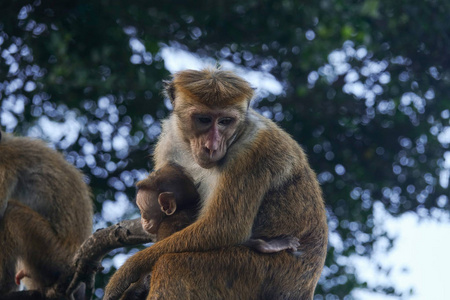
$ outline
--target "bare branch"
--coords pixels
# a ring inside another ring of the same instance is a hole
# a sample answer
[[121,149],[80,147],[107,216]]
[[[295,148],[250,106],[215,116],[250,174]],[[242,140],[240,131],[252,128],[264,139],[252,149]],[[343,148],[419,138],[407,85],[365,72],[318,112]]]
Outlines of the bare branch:
[[126,246],[131,246],[151,242],[157,236],[149,234],[142,229],[140,218],[136,219],[123,221],[109,227],[97,231],[89,238],[84,242],[75,255],[74,259],[73,270],[70,283],[67,287],[65,279],[61,284],[65,286],[58,287],[58,291],[62,288],[67,288],[65,295],[71,295],[82,283],[86,283],[86,300],[91,298],[94,286],[96,272],[102,270],[101,261],[108,252],[114,249]]

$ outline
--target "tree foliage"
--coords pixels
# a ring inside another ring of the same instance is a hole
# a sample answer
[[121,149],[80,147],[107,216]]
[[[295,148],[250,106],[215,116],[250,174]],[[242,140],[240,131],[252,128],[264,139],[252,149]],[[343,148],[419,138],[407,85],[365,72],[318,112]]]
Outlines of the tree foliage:
[[[0,5],[0,115],[2,128],[26,135],[40,136],[53,141],[75,165],[84,171],[95,194],[97,227],[117,221],[104,217],[114,202],[133,200],[134,183],[151,168],[148,156],[159,133],[159,120],[169,113],[161,94],[162,80],[169,76],[161,50],[169,46],[192,52],[202,58],[242,67],[246,70],[271,73],[283,86],[282,94],[261,93],[255,102],[261,113],[276,120],[304,147],[323,187],[328,211],[331,240],[326,266],[317,291],[317,299],[345,299],[355,288],[367,286],[358,277],[351,263],[352,255],[371,256],[375,240],[386,239],[386,233],[375,225],[374,207],[381,206],[394,216],[413,211],[420,216],[438,216],[440,211],[449,210],[448,181],[450,165],[450,83],[449,61],[450,57],[450,3],[442,0],[383,1],[379,0],[355,1],[342,0],[296,1],[247,0],[235,1],[161,1],[153,3],[146,1],[2,1]],[[388,287],[370,287],[390,294],[396,291]],[[124,217],[135,215],[137,211],[130,206]],[[97,278],[98,287],[103,288],[105,277]]]

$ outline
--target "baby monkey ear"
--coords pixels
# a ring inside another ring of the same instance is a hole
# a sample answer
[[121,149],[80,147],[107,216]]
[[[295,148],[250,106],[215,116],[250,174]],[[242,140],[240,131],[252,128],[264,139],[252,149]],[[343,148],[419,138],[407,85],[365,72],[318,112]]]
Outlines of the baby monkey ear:
[[159,194],[158,199],[161,209],[166,215],[171,215],[175,212],[177,207],[175,199],[174,193],[170,192],[164,192]]

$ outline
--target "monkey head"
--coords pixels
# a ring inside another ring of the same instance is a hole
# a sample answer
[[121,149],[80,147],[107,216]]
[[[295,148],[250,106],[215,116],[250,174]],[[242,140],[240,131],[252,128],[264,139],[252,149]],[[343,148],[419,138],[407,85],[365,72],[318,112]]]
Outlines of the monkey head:
[[190,70],[183,71],[175,74],[172,81],[166,83],[166,95],[171,99],[173,106],[178,128],[181,132],[184,139],[189,145],[193,158],[203,168],[211,168],[217,165],[225,156],[229,148],[243,130],[249,103],[253,95],[253,90],[246,81],[231,72],[206,69],[200,71]]
[[174,214],[178,208],[183,208],[197,205],[199,198],[198,193],[191,179],[183,172],[182,168],[174,164],[168,164],[152,173],[146,178],[140,181],[136,185],[137,189],[136,202],[141,212],[141,221],[144,230],[152,234],[157,234],[159,228],[161,223],[165,217]]
[[141,221],[143,229],[149,233],[154,234],[158,233],[159,226],[166,215],[171,215],[175,212],[177,207],[175,198],[174,193],[170,192],[163,192],[158,194],[156,191],[149,190],[145,188],[139,188],[136,199],[136,202],[141,212]]

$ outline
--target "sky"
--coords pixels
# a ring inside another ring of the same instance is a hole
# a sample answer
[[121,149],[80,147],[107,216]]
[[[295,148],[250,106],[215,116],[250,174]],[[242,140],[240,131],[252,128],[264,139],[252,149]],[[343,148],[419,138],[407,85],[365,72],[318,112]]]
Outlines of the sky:
[[[393,249],[389,251],[387,255],[380,249],[375,254],[371,261],[366,258],[355,259],[360,279],[367,281],[371,286],[380,283],[392,283],[398,291],[402,291],[404,295],[401,299],[420,300],[443,300],[450,299],[450,290],[448,286],[450,277],[449,273],[450,267],[450,220],[448,214],[442,211],[436,213],[441,215],[433,219],[429,218],[420,219],[415,213],[407,213],[398,218],[391,217],[383,210],[379,208],[375,218],[388,230],[389,234],[396,237]],[[399,299],[396,297],[388,297],[361,291],[356,291],[354,295],[356,299],[369,300],[382,300]],[[376,272],[376,263],[386,266],[393,266],[390,274],[386,277]],[[408,293],[413,288],[413,295]],[[375,246],[381,248],[380,244]],[[443,220],[437,222],[439,218]]]

